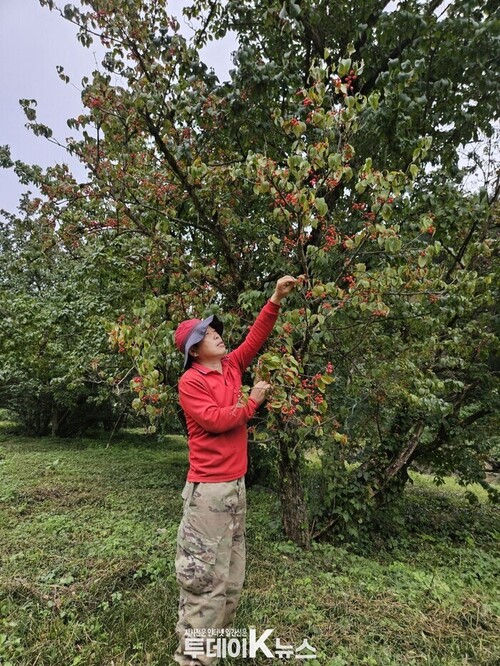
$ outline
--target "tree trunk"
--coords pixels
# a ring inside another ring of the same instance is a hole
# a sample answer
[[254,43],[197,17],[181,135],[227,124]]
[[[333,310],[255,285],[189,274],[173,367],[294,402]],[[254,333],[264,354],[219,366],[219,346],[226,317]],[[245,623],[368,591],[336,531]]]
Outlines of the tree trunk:
[[395,456],[389,465],[385,470],[382,477],[382,482],[388,482],[399,473],[402,468],[406,467],[421,438],[425,425],[423,421],[418,421],[415,426],[412,434],[406,443],[405,447]]
[[383,486],[380,487],[374,496],[375,507],[378,509],[389,506],[393,503],[398,501],[402,496],[407,483],[410,479],[408,471],[408,464],[406,464],[398,470],[398,472],[385,482]]
[[52,409],[51,424],[51,433],[54,438],[58,435],[58,431],[60,422],[60,414],[59,409],[55,406],[54,405]]
[[290,444],[280,439],[279,444],[279,488],[282,513],[282,519],[285,536],[299,546],[308,548],[310,544],[310,537],[307,512],[302,482],[301,465],[300,457],[292,452]]
[[23,429],[26,434],[31,437],[39,437],[48,435],[50,431],[49,427],[50,423],[50,416],[44,409],[35,408],[30,410],[29,409],[20,415],[23,426]]
[[391,496],[401,496],[409,477],[407,470],[412,458],[414,452],[418,445],[425,427],[424,421],[419,421],[413,427],[413,431],[406,441],[404,446],[393,458],[390,463],[379,475],[377,483],[375,485],[374,500],[378,506],[385,505]]

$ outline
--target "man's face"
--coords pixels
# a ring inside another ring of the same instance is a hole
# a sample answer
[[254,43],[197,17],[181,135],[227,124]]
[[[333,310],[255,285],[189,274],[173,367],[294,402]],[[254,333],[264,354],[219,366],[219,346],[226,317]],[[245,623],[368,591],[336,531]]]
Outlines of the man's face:
[[204,339],[197,345],[197,351],[199,359],[210,358],[222,358],[226,353],[226,347],[221,337],[213,327],[209,326],[206,331]]

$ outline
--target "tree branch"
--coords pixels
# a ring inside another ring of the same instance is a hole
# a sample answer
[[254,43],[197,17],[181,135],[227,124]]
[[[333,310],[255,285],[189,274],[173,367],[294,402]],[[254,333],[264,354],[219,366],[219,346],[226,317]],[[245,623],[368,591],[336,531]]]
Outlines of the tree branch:
[[176,159],[164,141],[149,112],[145,110],[140,113],[147,125],[147,126],[153,137],[158,148],[166,160],[172,171],[188,194],[201,220],[210,231],[221,243],[224,256],[227,262],[230,273],[235,285],[236,289],[241,290],[243,286],[238,265],[237,264],[231,246],[223,229],[216,221],[216,215],[210,217],[206,212],[193,185],[190,183],[186,173],[182,171]]

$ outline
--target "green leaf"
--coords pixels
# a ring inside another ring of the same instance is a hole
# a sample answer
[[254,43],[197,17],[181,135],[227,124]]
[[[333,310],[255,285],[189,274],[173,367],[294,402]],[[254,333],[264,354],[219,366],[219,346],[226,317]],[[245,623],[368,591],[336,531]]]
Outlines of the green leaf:
[[424,252],[423,254],[419,254],[417,261],[420,268],[426,267],[428,259],[426,254]]
[[315,200],[314,204],[320,216],[324,216],[327,214],[328,210],[328,206],[324,198],[318,196]]
[[368,102],[373,110],[377,110],[379,106],[379,100],[380,96],[378,92],[375,92],[370,94],[368,98]]
[[342,160],[342,156],[340,153],[336,152],[337,153],[331,153],[328,157],[328,167],[332,170],[336,169],[341,166]]
[[349,72],[351,68],[352,64],[351,58],[346,58],[348,59],[342,59],[339,64],[338,73],[340,77],[342,77],[346,76]]
[[384,221],[388,221],[392,218],[393,211],[390,205],[384,204],[382,207],[380,212],[382,217]]

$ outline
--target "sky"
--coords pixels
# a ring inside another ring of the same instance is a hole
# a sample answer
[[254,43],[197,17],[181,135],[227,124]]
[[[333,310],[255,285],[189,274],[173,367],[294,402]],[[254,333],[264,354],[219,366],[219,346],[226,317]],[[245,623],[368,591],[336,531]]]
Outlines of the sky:
[[[69,156],[64,149],[52,144],[44,138],[35,136],[25,127],[26,119],[19,103],[19,99],[36,99],[38,121],[54,129],[54,136],[63,144],[71,132],[66,123],[67,119],[79,115],[83,110],[80,94],[81,78],[92,73],[102,58],[103,51],[100,44],[94,44],[87,50],[76,40],[77,28],[54,11],[41,7],[38,0],[0,0],[0,146],[9,145],[13,159],[46,167],[52,164],[64,162],[68,163],[77,178],[84,178],[84,171],[77,161]],[[229,37],[222,42],[210,43],[202,53],[203,60],[215,70],[220,79],[226,79],[231,65],[231,52],[237,48],[233,37]],[[26,187],[19,184],[12,170],[0,169],[0,208],[14,213],[20,197]],[[190,28],[182,23],[181,10],[190,0],[171,0],[169,4],[170,12],[178,17],[185,35],[189,35]],[[72,81],[67,85],[60,79],[56,69],[61,64]],[[61,0],[58,4],[64,6],[70,0]]]

